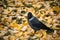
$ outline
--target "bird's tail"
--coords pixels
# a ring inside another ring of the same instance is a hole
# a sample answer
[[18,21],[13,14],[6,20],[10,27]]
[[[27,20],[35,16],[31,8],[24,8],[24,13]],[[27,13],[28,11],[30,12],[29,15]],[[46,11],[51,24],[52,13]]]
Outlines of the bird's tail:
[[53,33],[54,31],[54,30],[47,27],[47,31],[45,32],[49,33]]

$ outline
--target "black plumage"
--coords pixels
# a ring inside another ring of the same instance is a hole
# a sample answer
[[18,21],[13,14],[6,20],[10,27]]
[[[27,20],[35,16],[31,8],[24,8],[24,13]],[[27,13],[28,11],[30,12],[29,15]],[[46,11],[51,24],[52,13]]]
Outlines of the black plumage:
[[51,29],[44,24],[35,17],[33,16],[31,12],[29,12],[27,17],[29,25],[31,26],[31,28],[35,30],[35,32],[38,30],[43,29],[48,31],[46,32],[55,32],[53,31],[55,30]]

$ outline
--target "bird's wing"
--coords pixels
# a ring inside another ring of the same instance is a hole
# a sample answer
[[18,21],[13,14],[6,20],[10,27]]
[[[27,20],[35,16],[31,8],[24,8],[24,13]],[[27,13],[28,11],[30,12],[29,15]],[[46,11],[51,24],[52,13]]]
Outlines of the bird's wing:
[[38,28],[36,27],[41,28],[41,24],[39,20],[35,17],[33,17],[33,18],[29,20],[30,24],[35,27]]

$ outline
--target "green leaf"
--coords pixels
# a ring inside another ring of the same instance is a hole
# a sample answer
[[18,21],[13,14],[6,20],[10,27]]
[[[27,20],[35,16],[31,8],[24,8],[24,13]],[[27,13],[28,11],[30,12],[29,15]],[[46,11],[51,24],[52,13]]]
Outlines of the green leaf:
[[33,7],[32,4],[27,4],[23,3],[24,6],[29,7],[27,8]]
[[4,8],[5,8],[9,7],[8,6],[7,0],[2,1],[4,2],[4,6],[3,4]]
[[15,21],[19,24],[22,24],[22,19],[18,19]]
[[59,5],[55,2],[51,2],[50,5],[50,7],[57,6]]
[[4,36],[6,36],[10,35],[10,34],[9,30]]
[[37,7],[34,8],[34,9],[36,13],[39,9]]

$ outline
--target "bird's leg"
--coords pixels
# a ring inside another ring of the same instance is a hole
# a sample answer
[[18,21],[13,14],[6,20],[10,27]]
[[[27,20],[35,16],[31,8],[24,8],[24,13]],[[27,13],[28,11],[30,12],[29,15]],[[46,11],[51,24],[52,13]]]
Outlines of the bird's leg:
[[33,36],[36,32],[36,30],[34,30],[34,33]]
[[36,30],[33,32],[36,33]]

